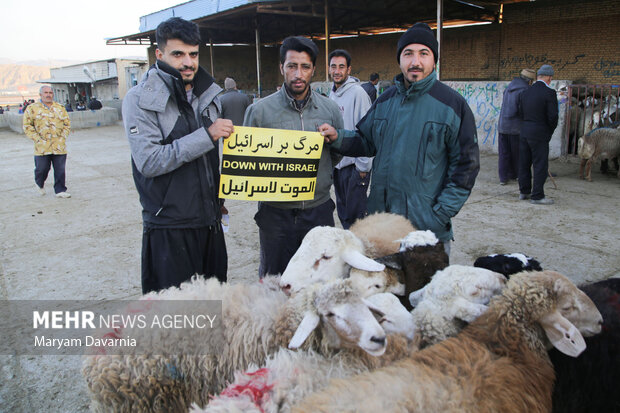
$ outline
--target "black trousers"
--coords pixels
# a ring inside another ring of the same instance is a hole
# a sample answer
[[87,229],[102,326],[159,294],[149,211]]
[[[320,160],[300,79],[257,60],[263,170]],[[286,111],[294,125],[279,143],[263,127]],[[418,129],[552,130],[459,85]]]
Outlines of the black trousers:
[[51,154],[47,155],[38,155],[34,156],[35,170],[34,169],[35,182],[39,187],[43,188],[49,173],[50,168],[53,164],[54,172],[54,187],[55,193],[65,192],[67,189],[65,185],[65,178],[66,154],[56,155]]
[[498,173],[500,182],[506,182],[512,179],[516,179],[518,177],[519,163],[519,146],[520,142],[519,135],[513,135],[498,133]]
[[337,213],[343,228],[348,229],[357,219],[362,218],[367,214],[367,192],[370,181],[370,171],[365,178],[361,178],[354,164],[352,164],[340,169],[334,168],[333,177],[337,208]]
[[290,260],[300,246],[305,235],[313,228],[317,226],[334,226],[333,212],[336,207],[331,199],[316,207],[308,209],[283,209],[260,203],[257,213],[254,218],[259,228],[260,254],[259,277],[263,278],[267,274],[275,275],[280,274],[285,270]]
[[195,228],[149,228],[145,227],[143,231],[142,250],[142,290],[143,294],[179,285],[183,282],[188,280],[195,274],[205,275],[207,277],[216,277],[221,281],[227,281],[227,254],[224,236],[222,229],[213,227]]
[[[531,194],[531,199],[538,200],[545,197],[544,190],[544,186],[548,173],[549,139],[545,138],[533,138],[521,136],[519,150],[519,188],[521,194]],[[533,171],[533,183],[532,180],[532,169]]]

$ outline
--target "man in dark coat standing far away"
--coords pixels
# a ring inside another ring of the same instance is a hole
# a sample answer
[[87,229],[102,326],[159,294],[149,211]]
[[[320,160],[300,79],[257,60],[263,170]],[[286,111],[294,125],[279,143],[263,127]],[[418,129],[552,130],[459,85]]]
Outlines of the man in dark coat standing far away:
[[221,107],[217,95],[222,91],[211,76],[198,64],[200,33],[196,24],[174,16],[161,23],[156,30],[156,61],[139,84],[130,90],[123,101],[123,120],[131,151],[133,176],[143,209],[142,272],[142,292],[146,293],[178,285],[197,273],[216,277],[222,281],[226,281],[227,265],[227,254],[221,222],[221,201],[218,197],[219,171],[218,139],[229,136],[233,131],[232,121],[218,118]]
[[[549,86],[554,74],[553,68],[549,65],[542,65],[537,74],[537,81],[528,89],[521,94],[519,102],[519,115],[523,121],[520,134],[519,169],[519,178],[520,200],[530,199],[531,204],[548,205],[555,203],[552,199],[546,198],[543,189],[548,173],[549,142],[558,123],[558,104],[556,91]],[[532,181],[532,168],[533,170],[533,184]]]

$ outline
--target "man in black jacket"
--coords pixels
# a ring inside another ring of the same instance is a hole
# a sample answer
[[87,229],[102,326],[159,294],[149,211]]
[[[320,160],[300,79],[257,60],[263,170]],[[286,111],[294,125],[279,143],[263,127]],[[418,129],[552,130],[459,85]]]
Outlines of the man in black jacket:
[[[519,116],[523,120],[520,133],[519,160],[519,178],[520,200],[530,199],[531,204],[550,205],[554,203],[553,199],[546,198],[543,189],[548,173],[549,142],[558,123],[558,107],[556,91],[549,86],[554,74],[553,67],[545,64],[537,71],[537,81],[528,89],[520,95],[519,104]],[[533,185],[532,182],[532,167],[533,169]]]
[[123,103],[123,119],[131,150],[134,181],[143,207],[142,274],[142,293],[179,285],[196,273],[216,277],[222,281],[226,281],[227,255],[221,224],[221,202],[218,196],[219,172],[218,139],[229,136],[233,131],[232,120],[218,119],[221,106],[217,97],[221,90],[214,80],[198,63],[200,36],[197,24],[175,17],[162,22],[156,29],[156,63],[150,68],[142,81],[128,92]]

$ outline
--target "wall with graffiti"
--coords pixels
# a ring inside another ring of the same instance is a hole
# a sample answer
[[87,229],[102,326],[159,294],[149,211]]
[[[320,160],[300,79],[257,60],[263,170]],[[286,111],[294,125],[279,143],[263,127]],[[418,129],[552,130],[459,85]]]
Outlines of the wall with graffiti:
[[[497,153],[498,129],[498,123],[504,91],[509,83],[505,81],[487,81],[459,82],[446,81],[445,83],[461,94],[467,101],[475,117],[479,144],[481,152]],[[559,157],[562,153],[562,142],[564,127],[564,120],[566,108],[566,85],[571,82],[561,80],[552,82],[551,86],[558,91],[558,101],[560,117],[558,125],[550,143],[550,157]]]

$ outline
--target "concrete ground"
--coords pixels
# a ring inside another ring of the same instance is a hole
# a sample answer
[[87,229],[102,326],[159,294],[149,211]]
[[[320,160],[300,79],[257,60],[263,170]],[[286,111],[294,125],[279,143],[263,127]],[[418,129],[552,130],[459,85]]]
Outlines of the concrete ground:
[[[67,185],[72,199],[58,199],[53,196],[53,177],[48,178],[47,195],[41,196],[35,191],[33,179],[33,143],[25,137],[7,130],[0,130],[0,200],[0,300],[48,299],[94,300],[135,298],[140,295],[141,216],[139,203],[131,175],[129,148],[121,124],[113,126],[79,130],[70,135],[68,144]],[[593,182],[578,180],[578,161],[553,160],[549,168],[556,173],[557,190],[550,181],[546,186],[547,195],[557,202],[552,206],[541,206],[518,200],[518,186],[513,182],[506,186],[499,186],[496,172],[497,155],[481,155],[481,171],[470,198],[453,222],[456,240],[452,247],[451,264],[472,264],[476,257],[493,253],[521,252],[536,257],[545,268],[559,271],[578,283],[594,281],[620,275],[618,202],[620,198],[620,179],[593,172]],[[0,356],[0,412],[37,412],[48,411],[81,412],[88,410],[88,395],[81,375],[79,356]],[[255,280],[258,266],[258,234],[253,219],[256,206],[253,202],[226,201],[230,212],[230,231],[227,235],[229,259],[229,279],[233,282]]]

